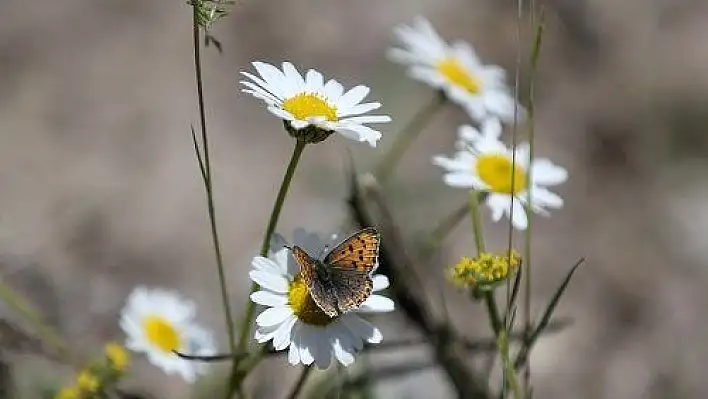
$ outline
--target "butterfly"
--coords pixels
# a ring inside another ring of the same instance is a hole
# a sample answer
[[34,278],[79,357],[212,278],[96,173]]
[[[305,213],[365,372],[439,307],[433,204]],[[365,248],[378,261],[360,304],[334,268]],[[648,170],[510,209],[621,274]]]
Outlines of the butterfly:
[[322,260],[313,258],[304,250],[296,245],[290,249],[299,266],[301,275],[309,290],[312,298],[319,308],[330,317],[334,318],[348,311],[358,308],[369,296],[373,289],[373,281],[370,275],[378,262],[378,255],[380,243],[380,236],[376,228],[370,227],[356,232],[344,240],[328,253]]

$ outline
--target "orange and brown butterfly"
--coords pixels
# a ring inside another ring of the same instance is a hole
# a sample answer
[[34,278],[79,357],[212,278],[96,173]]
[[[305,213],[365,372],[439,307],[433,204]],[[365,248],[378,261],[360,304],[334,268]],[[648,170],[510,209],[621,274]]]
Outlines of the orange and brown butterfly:
[[374,227],[367,227],[351,235],[336,246],[322,260],[314,258],[301,248],[297,246],[291,247],[292,254],[299,265],[302,278],[308,287],[312,298],[321,310],[332,318],[359,307],[370,295],[373,289],[373,283],[371,273],[377,265],[380,242],[380,235]]

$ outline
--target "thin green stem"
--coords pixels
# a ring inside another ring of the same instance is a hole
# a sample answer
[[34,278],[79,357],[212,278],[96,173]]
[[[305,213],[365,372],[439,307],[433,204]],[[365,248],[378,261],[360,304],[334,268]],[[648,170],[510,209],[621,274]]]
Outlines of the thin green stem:
[[[482,225],[479,198],[480,193],[472,190],[470,194],[470,199],[469,206],[475,239],[475,243],[478,256],[481,256],[485,251],[484,239],[482,229]],[[484,294],[484,298],[488,313],[490,324],[496,338],[499,335],[502,325],[496,301],[492,291],[486,291]]]
[[[526,204],[526,211],[528,223],[525,233],[524,262],[525,266],[524,285],[524,329],[528,335],[533,329],[531,317],[531,302],[532,298],[531,294],[532,284],[532,261],[531,257],[532,251],[532,226],[533,212],[531,208],[532,200],[532,178],[531,173],[527,173],[526,178],[526,184],[528,191],[528,196]],[[529,164],[532,165],[534,158],[535,136],[535,82],[537,74],[540,51],[545,24],[544,25],[545,16],[544,9],[542,9],[539,22],[536,28],[536,33],[532,52],[529,91],[529,130],[528,134],[529,146]],[[530,361],[524,369],[524,388],[527,393],[530,388]]]
[[[297,140],[289,163],[286,170],[278,193],[275,201],[261,246],[260,256],[267,257],[269,250],[271,236],[275,231],[284,202],[296,169],[306,144],[304,141]],[[263,345],[260,350],[256,353],[247,361],[247,365],[239,370],[237,362],[233,363],[228,393],[228,398],[232,397],[247,374],[259,361],[267,346]],[[237,352],[241,353],[245,352],[253,318],[255,313],[255,303],[248,301],[247,307],[242,322]],[[250,292],[253,293],[258,289],[258,284],[253,283]]]
[[442,107],[446,102],[446,98],[443,93],[438,93],[432,101],[423,108],[418,111],[403,129],[399,132],[394,141],[375,169],[374,174],[379,182],[383,183],[391,176],[400,160],[405,153],[419,136],[425,126],[429,123],[432,118]]
[[198,97],[198,105],[200,118],[203,158],[197,145],[195,148],[206,193],[211,235],[215,255],[222,302],[226,324],[230,351],[235,353],[235,330],[231,310],[224,269],[224,263],[218,234],[213,187],[213,175],[211,164],[205,111],[200,44],[200,30],[198,22],[198,8],[193,5],[193,39],[195,74]]
[[[271,237],[275,231],[283,205],[296,169],[307,142],[297,140],[292,156],[288,165],[275,201],[261,246],[260,256],[267,257],[269,250]],[[238,351],[241,352],[245,350],[251,323],[255,310],[255,304],[250,300],[242,323]],[[255,283],[251,286],[251,292],[255,292],[259,286]]]
[[291,392],[288,396],[289,399],[296,399],[302,390],[309,375],[313,368],[311,364],[303,367],[302,371],[296,383]]
[[39,311],[21,294],[13,289],[0,278],[0,300],[8,305],[23,318],[42,342],[55,350],[60,357],[68,363],[74,365],[79,365],[78,361],[68,348],[61,336],[52,328],[43,322],[43,318]]

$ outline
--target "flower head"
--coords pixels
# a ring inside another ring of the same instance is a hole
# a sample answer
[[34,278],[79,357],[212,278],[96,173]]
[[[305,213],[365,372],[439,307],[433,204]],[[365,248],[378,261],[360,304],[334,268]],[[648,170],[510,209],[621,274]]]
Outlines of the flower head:
[[194,319],[196,311],[193,302],[181,298],[177,294],[170,291],[159,289],[148,289],[144,287],[137,287],[130,295],[125,306],[122,310],[120,324],[127,336],[126,347],[134,351],[145,353],[151,363],[161,368],[168,374],[178,373],[188,382],[194,382],[198,374],[206,373],[206,364],[180,358],[173,351],[197,355],[211,355],[215,353],[215,345],[211,333],[194,323]]
[[104,350],[110,366],[114,371],[123,372],[127,368],[129,361],[129,356],[124,347],[117,343],[111,342],[106,345]]
[[[357,314],[368,313],[388,312],[393,310],[394,304],[390,299],[376,294],[371,295],[357,310],[331,318],[319,308],[311,297],[307,286],[299,274],[299,268],[287,248],[281,248],[276,250],[269,258],[255,257],[252,262],[251,279],[260,285],[261,289],[250,296],[255,303],[268,307],[256,319],[255,339],[262,343],[272,340],[275,350],[283,350],[289,347],[289,362],[294,365],[301,363],[308,365],[313,363],[320,369],[328,368],[333,357],[346,367],[354,362],[354,354],[363,347],[365,342],[374,344],[382,341],[382,334],[378,329]],[[294,242],[311,254],[316,255],[322,253],[323,245],[318,236],[301,230],[295,230]],[[382,275],[373,275],[374,292],[385,289],[388,285],[388,279]]]
[[[470,134],[466,142],[464,138],[458,142],[458,150],[452,158],[441,156],[433,156],[433,163],[443,168],[446,172],[444,180],[447,185],[454,187],[468,188],[488,193],[485,202],[492,212],[492,218],[497,222],[503,214],[512,216],[514,227],[520,230],[526,229],[528,222],[525,207],[543,215],[549,214],[547,208],[560,209],[563,204],[563,199],[545,187],[561,184],[567,179],[567,171],[544,158],[530,160],[528,144],[521,144],[513,151],[500,141],[496,129],[486,129],[484,135],[472,134],[471,130],[465,130]],[[530,186],[527,186],[527,174],[530,174]]]
[[363,115],[382,106],[379,102],[361,103],[371,90],[367,87],[360,85],[345,92],[343,86],[334,79],[326,81],[320,72],[310,69],[303,77],[291,63],[284,62],[282,71],[274,66],[263,62],[252,62],[260,77],[247,72],[240,72],[250,80],[240,81],[246,88],[242,90],[265,102],[269,111],[276,116],[284,120],[286,128],[291,135],[303,141],[313,143],[322,141],[335,131],[348,138],[361,142],[368,142],[373,148],[381,137],[381,133],[365,124],[391,122],[391,117],[383,115]]
[[464,257],[453,267],[449,271],[449,277],[452,283],[457,286],[482,290],[488,290],[492,288],[509,277],[519,267],[521,260],[517,252],[512,251],[510,257],[508,253],[500,255],[488,253],[482,253],[479,257],[475,258]]
[[77,379],[77,385],[82,392],[87,393],[96,393],[100,387],[101,383],[100,381],[94,374],[90,369],[84,369],[78,374]]
[[513,120],[514,110],[524,111],[515,102],[505,81],[505,71],[499,67],[483,65],[470,44],[460,41],[449,44],[439,36],[429,21],[419,16],[412,25],[400,25],[394,29],[394,33],[402,43],[404,48],[394,48],[389,50],[389,56],[392,60],[409,66],[408,72],[411,77],[443,91],[449,99],[465,108],[474,119],[481,120],[493,115],[506,121]]

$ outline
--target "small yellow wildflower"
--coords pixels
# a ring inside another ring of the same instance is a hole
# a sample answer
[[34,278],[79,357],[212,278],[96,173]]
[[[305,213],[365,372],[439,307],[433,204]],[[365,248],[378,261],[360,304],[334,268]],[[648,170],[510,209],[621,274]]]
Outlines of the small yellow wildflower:
[[100,381],[90,370],[86,369],[80,372],[77,377],[77,385],[80,390],[85,393],[93,393],[97,392],[100,387]]
[[111,367],[115,370],[119,372],[123,372],[127,368],[129,361],[129,356],[124,347],[114,342],[106,344],[105,353],[109,361]]
[[508,253],[500,255],[485,252],[476,258],[463,257],[454,267],[450,269],[449,276],[453,284],[462,287],[480,289],[490,289],[498,283],[504,280],[514,271],[519,267],[521,260],[517,252],[512,251],[510,257]]
[[81,399],[82,395],[81,389],[77,386],[72,386],[68,387],[64,387],[55,395],[55,399]]

